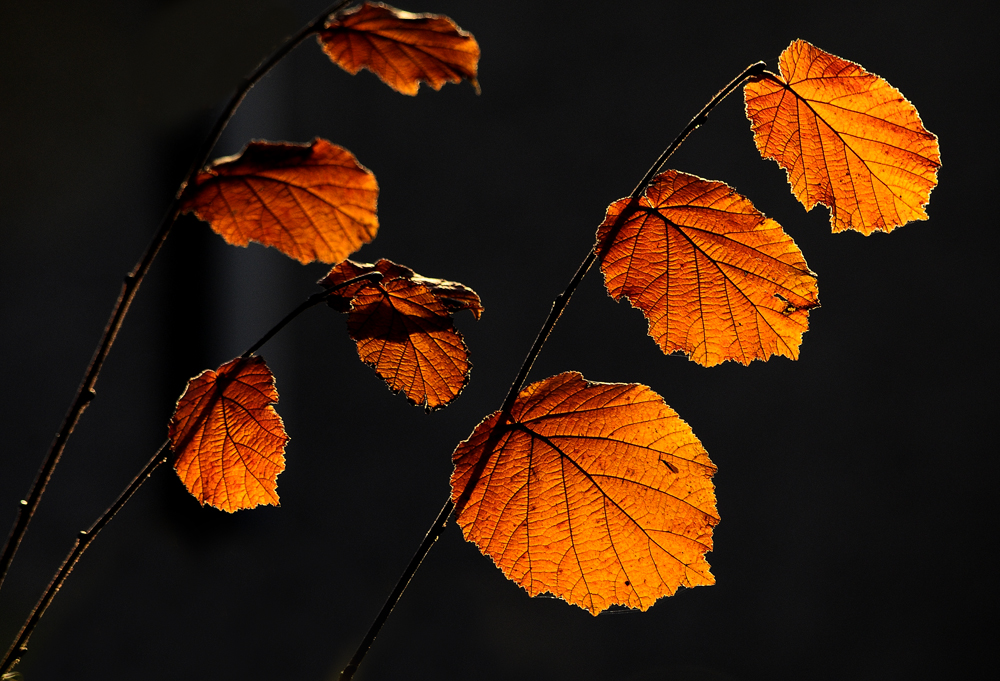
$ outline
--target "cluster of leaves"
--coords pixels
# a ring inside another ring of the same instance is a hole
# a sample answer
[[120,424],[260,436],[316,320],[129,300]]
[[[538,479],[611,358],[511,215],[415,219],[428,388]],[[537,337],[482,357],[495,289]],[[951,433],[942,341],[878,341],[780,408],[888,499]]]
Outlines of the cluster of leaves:
[[[471,366],[464,341],[450,320],[453,312],[469,308],[478,320],[483,309],[476,292],[458,283],[419,276],[407,267],[383,260],[375,264],[354,263],[346,258],[375,237],[379,227],[377,212],[378,185],[373,173],[359,163],[353,153],[322,138],[307,145],[253,141],[238,155],[218,159],[196,176],[182,194],[181,209],[204,220],[231,245],[246,246],[251,240],[272,247],[304,264],[317,261],[336,265],[319,283],[329,292],[325,298],[331,308],[348,314],[348,327],[363,362],[369,363],[391,388],[430,411],[448,405],[467,383]],[[169,431],[177,472],[187,488],[200,502],[228,511],[278,503],[276,477],[283,471],[287,433],[272,404],[277,401],[274,378],[262,357],[240,357],[192,379],[177,406]],[[353,75],[365,67],[402,94],[415,95],[422,81],[439,90],[446,82],[475,81],[480,48],[474,38],[445,17],[404,12],[381,4],[367,4],[331,17],[316,37],[329,58]]]
[[[576,286],[593,264],[599,264],[610,297],[627,300],[647,318],[649,334],[665,354],[681,353],[704,367],[783,356],[797,360],[811,310],[819,306],[817,279],[793,239],[725,183],[662,168],[672,152],[720,100],[741,86],[757,150],[784,168],[793,193],[808,211],[819,203],[829,207],[832,231],[885,232],[922,218],[941,162],[936,137],[924,128],[914,107],[882,78],[798,39],[780,55],[780,74],[755,64],[714,98],[629,196],[611,203],[581,268],[555,306],[501,409],[485,418],[454,451],[450,500],[439,518],[440,528],[453,509],[466,538],[531,595],[551,594],[596,614],[615,605],[644,610],[676,589],[715,583],[707,558],[719,518],[712,479],[716,468],[690,426],[650,388],[637,384],[595,383],[569,371],[523,387],[535,357]],[[168,440],[178,477],[199,502],[230,512],[278,502],[277,477],[285,469],[288,435],[275,407],[278,399],[274,375],[256,350],[296,314],[320,301],[347,316],[347,328],[361,359],[406,400],[431,412],[452,403],[470,380],[469,351],[451,316],[464,309],[479,319],[484,307],[476,292],[461,283],[423,276],[386,258],[368,265],[347,259],[378,234],[378,182],[352,153],[328,140],[301,143],[253,141],[238,155],[217,159],[190,178],[176,199],[176,214],[192,212],[232,245],[265,244],[304,264],[318,261],[332,265],[315,294],[243,355],[191,378],[169,423]],[[402,95],[417,95],[421,81],[435,89],[467,79],[478,93],[479,45],[447,17],[410,13],[368,2],[318,19],[299,34],[314,33],[329,59],[353,75],[366,68]],[[0,665],[0,673],[12,668],[33,627],[86,547],[161,460],[159,452],[121,497],[78,542]],[[95,377],[157,245],[128,279],[99,351],[70,412],[67,434],[92,396]],[[0,565],[0,582],[27,524],[20,517]],[[66,440],[60,435],[41,476],[34,506]],[[357,669],[357,655],[342,678]],[[208,159],[210,143],[195,169]]]
[[[521,388],[507,406],[483,420],[453,454],[452,498],[463,533],[529,594],[551,593],[595,614],[615,604],[647,610],[661,595],[715,582],[706,559],[718,519],[712,477],[716,469],[690,427],[650,388],[635,384],[593,383],[570,371]],[[197,176],[183,194],[183,209],[196,214],[233,245],[261,242],[305,263],[317,260],[335,265],[320,282],[330,307],[348,314],[348,329],[360,355],[393,390],[431,411],[449,404],[469,379],[468,351],[450,316],[465,308],[479,318],[484,308],[475,292],[462,284],[424,277],[385,259],[369,265],[346,259],[376,235],[378,184],[350,152],[320,138],[308,145],[253,142],[238,156],[220,159]],[[703,366],[784,356],[796,360],[811,310],[819,305],[817,282],[798,247],[782,228],[726,184],[667,169],[644,182],[633,195],[610,204],[592,250],[613,299],[626,298],[647,317],[650,335],[666,354],[681,352]],[[780,75],[759,69],[744,82],[746,110],[759,152],[784,167],[793,192],[807,210],[819,203],[829,207],[833,231],[885,232],[922,217],[940,164],[936,137],[924,129],[914,107],[883,79],[799,39],[780,56]],[[278,400],[273,377],[262,358],[249,354],[192,378],[169,427],[177,474],[198,501],[229,511],[278,502],[275,477],[284,469],[287,434],[272,405]],[[445,17],[412,14],[368,3],[332,18],[317,36],[326,54],[352,74],[366,67],[399,93],[415,95],[422,80],[435,88],[467,78],[475,87],[479,49],[474,39]]]

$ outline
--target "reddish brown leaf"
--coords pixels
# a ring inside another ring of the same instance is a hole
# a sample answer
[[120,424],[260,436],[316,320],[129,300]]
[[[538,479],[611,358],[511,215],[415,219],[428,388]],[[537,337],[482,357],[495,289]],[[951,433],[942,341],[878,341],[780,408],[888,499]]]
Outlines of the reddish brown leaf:
[[351,336],[356,342],[360,358],[373,367],[393,391],[403,391],[412,403],[423,406],[429,411],[444,406],[457,396],[467,383],[471,366],[468,360],[468,350],[459,332],[454,329],[450,313],[469,308],[478,320],[483,310],[477,293],[459,283],[419,276],[408,268],[383,259],[374,264],[355,263],[349,260],[334,267],[319,284],[329,288],[369,272],[380,271],[384,277],[380,282],[360,281],[344,287],[328,298],[330,306],[342,312],[349,312],[348,327]]
[[609,294],[617,300],[625,297],[647,317],[650,334],[666,354],[679,350],[706,367],[731,359],[745,364],[777,354],[797,359],[802,336],[808,325],[808,311],[819,305],[816,281],[797,246],[776,222],[764,216],[745,198],[726,185],[670,170],[655,177],[638,203],[627,211],[629,198],[611,203],[597,236],[601,267]]
[[780,55],[781,83],[767,77],[745,85],[746,113],[751,122],[757,147],[763,157],[775,160],[786,170],[792,190],[808,211],[818,203],[830,207],[833,232],[852,229],[867,235],[879,230],[887,232],[910,221],[926,219],[925,206],[936,183],[940,157],[936,136],[925,129],[915,108],[898,90],[857,64],[829,54],[804,41],[796,40]]
[[284,448],[288,439],[281,419],[271,404],[279,401],[273,376],[262,357],[252,357],[245,359],[237,358],[221,366],[217,371],[207,370],[190,380],[184,393],[179,400],[168,430],[171,446],[176,456],[175,469],[190,493],[202,503],[230,512],[263,504],[279,504],[275,478],[285,469]]
[[[688,425],[655,392],[643,385],[589,383],[579,373],[567,372],[531,385],[518,395],[508,424],[499,424],[499,411],[484,420],[453,454],[452,499],[457,505],[457,520],[467,540],[475,543],[506,575],[534,596],[549,592],[596,614],[615,603],[646,610],[660,597],[673,594],[680,585],[690,587],[715,583],[704,554],[712,548],[712,530],[718,522],[712,477],[716,469]],[[463,494],[477,468],[481,472],[462,506]],[[487,453],[489,441],[496,443]]]
[[246,246],[251,240],[273,247],[305,264],[316,260],[328,263],[339,262],[375,237],[378,227],[376,212],[378,188],[374,175],[360,164],[350,152],[323,139],[317,139],[310,145],[262,142],[251,142],[240,155],[218,159],[193,181],[182,206],[182,212],[191,212],[206,222],[231,245]]
[[448,17],[430,14],[415,14],[398,10],[382,3],[367,3],[331,21],[317,37],[324,50],[332,60],[353,75],[363,68],[367,68],[393,89],[408,95],[416,95],[422,80],[438,91],[446,82],[459,83],[464,77],[470,81],[478,93],[477,66],[480,53],[479,47],[472,35],[462,30]]

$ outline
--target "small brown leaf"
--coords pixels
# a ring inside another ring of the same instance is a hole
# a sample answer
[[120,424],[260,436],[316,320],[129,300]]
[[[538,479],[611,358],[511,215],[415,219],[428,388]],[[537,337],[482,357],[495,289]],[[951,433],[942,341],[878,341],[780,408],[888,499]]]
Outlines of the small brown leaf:
[[[529,386],[518,395],[508,423],[499,423],[500,411],[486,418],[453,453],[452,497],[464,536],[495,562],[502,572],[533,595],[551,593],[596,614],[616,603],[646,611],[661,596],[671,595],[681,586],[711,585],[715,582],[704,554],[712,548],[712,530],[718,522],[712,477],[717,470],[688,425],[654,391],[643,385],[591,383],[575,372],[566,372]],[[472,477],[477,469],[483,472],[473,484]]]
[[206,222],[231,245],[246,246],[251,240],[273,247],[305,264],[316,260],[327,263],[340,262],[374,237],[378,229],[377,208],[378,186],[373,174],[358,163],[350,152],[323,139],[317,139],[310,145],[262,142],[251,142],[240,155],[218,159],[195,178],[182,205],[182,212],[191,212]]
[[207,370],[190,380],[178,403],[169,427],[169,438],[176,457],[175,470],[190,493],[202,503],[230,512],[263,504],[277,505],[276,478],[285,468],[284,449],[288,439],[281,419],[271,404],[279,401],[273,375],[261,356],[231,360],[215,371]]
[[448,17],[430,14],[415,14],[398,10],[382,3],[367,3],[334,19],[317,36],[322,47],[332,60],[354,76],[362,68],[368,68],[390,87],[403,94],[416,95],[422,80],[438,91],[446,82],[459,83],[464,77],[470,81],[478,93],[477,68],[480,50],[473,36],[462,30]]
[[459,283],[419,276],[408,268],[383,259],[374,264],[357,263],[348,260],[334,267],[319,283],[327,289],[369,272],[379,271],[384,275],[380,282],[360,281],[344,287],[329,297],[329,305],[338,311],[349,312],[348,327],[351,336],[356,342],[360,358],[373,367],[393,391],[403,391],[412,403],[424,406],[428,411],[445,406],[461,392],[469,378],[468,350],[461,335],[454,327],[449,313],[469,308],[478,320],[483,308],[477,293]]

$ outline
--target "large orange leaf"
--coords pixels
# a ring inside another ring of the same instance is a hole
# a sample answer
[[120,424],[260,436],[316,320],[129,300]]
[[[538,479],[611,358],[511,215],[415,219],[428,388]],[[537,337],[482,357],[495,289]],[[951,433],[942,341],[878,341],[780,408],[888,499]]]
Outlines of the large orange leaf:
[[332,60],[353,75],[363,68],[367,68],[393,89],[408,95],[416,95],[422,80],[438,91],[447,82],[458,83],[464,78],[469,79],[478,92],[477,71],[480,49],[473,36],[461,29],[448,17],[430,14],[415,14],[398,10],[382,3],[367,3],[334,19],[317,36],[324,50]]
[[598,251],[608,293],[618,301],[624,296],[648,318],[649,332],[665,353],[683,351],[698,363],[708,367],[730,359],[746,364],[755,359],[767,360],[773,354],[797,359],[803,333],[808,327],[808,311],[819,305],[816,281],[797,246],[778,224],[757,211],[748,200],[724,184],[669,170],[655,177],[638,202],[622,199],[611,204],[596,237]]
[[231,245],[246,246],[251,240],[273,247],[305,264],[316,260],[327,263],[339,262],[374,238],[378,228],[377,209],[378,186],[373,173],[361,166],[350,152],[323,139],[317,139],[310,145],[262,142],[252,142],[238,155],[219,159],[196,177],[183,202],[182,211],[191,212],[206,222]]
[[272,406],[278,399],[273,376],[262,357],[236,358],[215,370],[207,370],[190,380],[184,393],[179,400],[168,430],[171,446],[176,456],[175,469],[188,490],[202,503],[230,512],[263,504],[279,504],[275,478],[285,469],[284,448],[288,439],[280,417]]
[[380,282],[362,281],[341,288],[328,299],[332,308],[349,313],[348,328],[351,336],[356,342],[360,358],[373,367],[393,391],[402,391],[412,403],[424,406],[428,411],[443,407],[458,395],[468,381],[471,365],[468,360],[468,350],[461,335],[454,328],[450,313],[469,308],[478,320],[483,309],[477,293],[459,283],[419,276],[408,268],[384,259],[374,264],[356,263],[349,260],[334,267],[320,283],[328,289],[364,274],[377,271],[384,275]]
[[[530,385],[518,395],[508,424],[499,423],[500,411],[485,419],[455,451],[452,496],[463,533],[509,577],[533,595],[551,593],[596,614],[616,603],[646,611],[661,596],[672,595],[680,585],[690,587],[715,583],[704,554],[712,548],[712,530],[718,522],[712,477],[716,469],[690,427],[652,390],[643,385],[591,383],[572,371]],[[466,490],[476,472],[481,472],[470,491]]]
[[781,83],[766,77],[745,85],[746,113],[751,122],[757,147],[763,157],[775,160],[786,170],[792,190],[808,211],[818,203],[830,207],[833,232],[852,229],[867,235],[879,230],[887,232],[910,221],[926,219],[925,206],[936,183],[940,157],[936,136],[925,129],[914,106],[886,81],[857,64],[825,52],[805,41],[795,40],[780,56]]

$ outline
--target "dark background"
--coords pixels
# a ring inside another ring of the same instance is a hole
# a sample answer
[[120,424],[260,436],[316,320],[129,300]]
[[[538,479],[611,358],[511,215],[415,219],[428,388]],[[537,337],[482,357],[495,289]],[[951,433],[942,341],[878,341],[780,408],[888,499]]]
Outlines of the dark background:
[[[588,249],[607,204],[629,192],[654,158],[715,91],[757,58],[773,67],[788,42],[800,37],[885,77],[916,105],[928,129],[940,136],[944,164],[928,210],[932,218],[885,235],[831,234],[825,209],[804,213],[776,164],[759,160],[739,96],[729,98],[673,159],[671,167],[730,183],[794,236],[819,279],[823,307],[813,312],[800,359],[707,368],[659,352],[638,312],[608,299],[596,271],[585,281],[535,367],[534,381],[573,368],[592,380],[648,383],[691,424],[716,463],[721,522],[710,559],[719,584],[665,598],[646,613],[592,615],[554,599],[529,599],[450,525],[420,570],[357,677],[363,681],[390,679],[909,679],[962,677],[996,652],[996,450],[987,445],[997,376],[996,255],[996,11],[985,3],[563,3],[427,1],[402,8],[448,14],[481,42],[480,97],[466,83],[410,98],[392,92],[367,71],[353,78],[330,64],[311,40],[299,48],[250,94],[215,154],[236,153],[251,137],[304,142],[321,135],[352,150],[379,179],[381,232],[355,259],[393,258],[425,275],[459,280],[477,289],[487,309],[481,322],[458,316],[476,367],[465,393],[449,408],[428,416],[391,393],[357,358],[342,317],[322,307],[301,318],[262,351],[277,376],[281,414],[292,437],[279,487],[283,506],[229,514],[198,506],[168,468],[161,469],[91,548],[42,622],[20,669],[28,681],[63,679],[332,679],[345,663],[449,492],[450,452],[501,401],[546,312]],[[121,284],[152,234],[197,145],[240,76],[327,3],[322,0],[57,2],[0,2],[0,263],[3,373],[0,523],[6,531],[66,410]],[[303,267],[268,248],[229,248],[202,223],[182,219],[147,279],[0,597],[0,644],[5,648],[75,536],[109,504],[163,440],[172,406],[188,377],[233,357],[314,289],[326,267]]]

